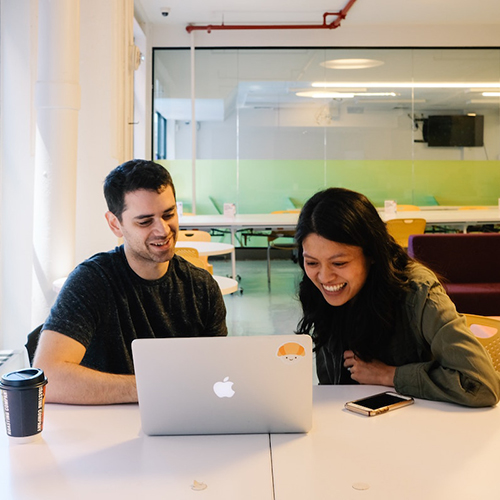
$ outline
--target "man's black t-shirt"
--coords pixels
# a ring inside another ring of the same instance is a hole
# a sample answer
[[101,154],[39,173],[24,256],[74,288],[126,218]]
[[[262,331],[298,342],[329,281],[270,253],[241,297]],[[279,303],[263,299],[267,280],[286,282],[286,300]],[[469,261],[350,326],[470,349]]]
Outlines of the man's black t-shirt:
[[122,246],[109,252],[97,254],[79,265],[68,277],[42,329],[55,331],[75,339],[87,349],[81,364],[87,367],[108,373],[133,374],[131,343],[135,338],[164,337],[186,337],[228,335],[225,320],[226,310],[219,286],[207,271],[196,267],[176,255],[170,262],[167,272],[161,279],[151,281],[140,278],[129,266]]

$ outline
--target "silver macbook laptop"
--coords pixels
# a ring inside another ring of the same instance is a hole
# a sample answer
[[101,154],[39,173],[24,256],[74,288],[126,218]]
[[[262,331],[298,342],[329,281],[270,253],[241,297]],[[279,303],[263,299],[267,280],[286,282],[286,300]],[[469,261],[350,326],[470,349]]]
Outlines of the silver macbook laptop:
[[312,425],[312,341],[308,335],[275,335],[269,336],[217,337],[135,339],[132,344],[133,357],[137,384],[139,404],[143,432],[150,435],[265,433],[308,432]]

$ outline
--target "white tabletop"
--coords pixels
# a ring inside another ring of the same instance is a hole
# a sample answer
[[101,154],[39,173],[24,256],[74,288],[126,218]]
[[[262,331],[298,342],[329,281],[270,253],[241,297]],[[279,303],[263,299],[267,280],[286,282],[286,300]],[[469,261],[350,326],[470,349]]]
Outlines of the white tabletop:
[[[237,214],[233,217],[226,217],[222,215],[201,215],[181,217],[179,223],[181,228],[229,228],[233,231],[250,228],[257,229],[294,229],[297,223],[298,213],[286,213],[284,214]],[[395,214],[385,214],[384,210],[379,210],[381,218],[385,221],[392,218],[425,218],[428,225],[450,225],[457,226],[463,229],[470,224],[500,224],[500,209],[496,207],[480,210],[462,210],[455,207],[422,207],[426,209],[415,211],[400,211]]]
[[373,417],[367,417],[349,412],[343,408],[345,401],[380,392],[385,388],[370,386],[319,386],[314,388],[313,430],[306,436],[272,435],[273,464],[276,500],[331,499],[377,499],[432,500],[443,499],[464,500],[494,498],[499,497],[498,472],[500,441],[500,408],[472,409],[450,404],[418,400],[411,406]]
[[[270,452],[268,435],[184,436],[145,437],[140,430],[138,405],[86,406],[46,405],[45,424],[40,441],[28,444],[9,444],[4,428],[0,433],[0,499],[5,500],[97,500],[113,498],[131,499],[144,498],[243,500],[249,499],[304,500],[343,499],[466,500],[498,497],[498,451],[500,447],[500,408],[473,409],[445,403],[417,400],[414,405],[374,417],[367,417],[349,412],[342,407],[346,401],[383,391],[381,386],[314,386],[313,429],[307,434],[271,435],[272,458]],[[190,489],[195,479],[208,487],[201,492]]]
[[189,241],[177,241],[176,248],[195,248],[201,256],[210,256],[228,254],[234,251],[234,245],[225,243],[213,242]]
[[184,216],[179,218],[179,226],[182,228],[192,228],[211,227],[222,228],[239,229],[252,228],[256,229],[285,228],[295,228],[298,218],[298,214],[294,213],[286,213],[284,214],[237,214],[233,217],[227,217],[223,215],[206,215]]
[[[213,278],[215,279],[219,286],[223,295],[234,293],[238,290],[238,283],[235,279],[227,277],[214,275]],[[59,293],[63,285],[67,278],[66,277],[53,281],[53,290],[58,293]]]
[[[45,424],[40,441],[28,444],[9,445],[4,428],[0,433],[0,499],[5,500],[92,500],[183,499],[200,498],[213,500],[272,499],[272,484],[268,435],[146,437],[140,433],[140,419],[137,405],[124,405],[97,407],[54,405],[48,404],[45,413]],[[195,480],[208,486],[204,491],[192,491],[191,486]]]
[[500,223],[500,210],[497,208],[490,208],[492,209],[474,210],[443,209],[412,211],[400,211],[395,214],[387,214],[383,211],[380,212],[381,217],[384,221],[396,218],[400,219],[419,218],[424,218],[428,224],[447,224],[454,225],[473,224]]
[[223,295],[234,293],[238,290],[238,281],[232,278],[217,275],[213,275],[214,280],[215,279],[219,286]]

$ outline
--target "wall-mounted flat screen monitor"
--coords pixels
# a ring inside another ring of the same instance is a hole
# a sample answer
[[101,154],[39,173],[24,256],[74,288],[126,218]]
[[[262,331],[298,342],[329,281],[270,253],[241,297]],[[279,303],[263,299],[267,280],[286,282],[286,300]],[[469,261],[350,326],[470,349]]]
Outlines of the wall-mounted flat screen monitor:
[[483,139],[484,116],[480,115],[430,115],[424,122],[424,141],[427,142],[429,147],[483,147]]

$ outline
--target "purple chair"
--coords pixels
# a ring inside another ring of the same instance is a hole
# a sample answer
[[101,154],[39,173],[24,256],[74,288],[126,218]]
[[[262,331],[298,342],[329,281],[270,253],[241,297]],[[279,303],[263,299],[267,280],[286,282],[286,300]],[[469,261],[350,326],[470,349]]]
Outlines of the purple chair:
[[500,316],[500,233],[476,233],[472,234],[426,234],[409,236],[408,254],[434,271],[441,277],[444,287],[460,313],[467,313],[488,316]]

